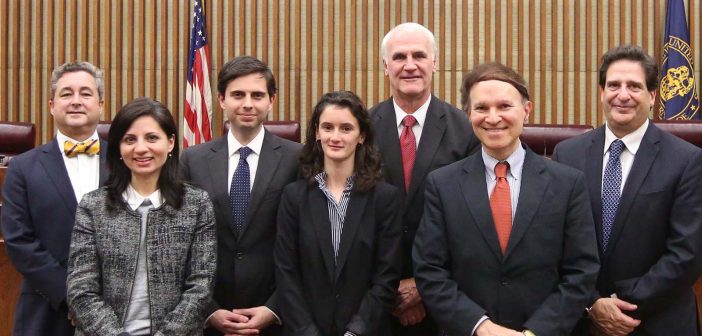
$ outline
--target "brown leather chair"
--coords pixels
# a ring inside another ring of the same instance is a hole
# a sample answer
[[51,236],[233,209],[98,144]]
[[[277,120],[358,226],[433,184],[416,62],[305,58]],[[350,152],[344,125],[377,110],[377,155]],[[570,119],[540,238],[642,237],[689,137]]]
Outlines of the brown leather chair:
[[[300,143],[301,141],[301,127],[299,121],[265,121],[263,125],[270,132],[282,138],[292,141]],[[225,135],[229,130],[229,122],[228,120],[223,123],[222,135]]]
[[111,122],[109,121],[100,121],[97,126],[98,137],[104,140],[107,140],[108,135],[111,124]]
[[674,135],[699,147],[702,148],[702,121],[655,121],[654,124],[660,128]]
[[562,141],[587,132],[594,128],[590,125],[559,125],[537,124],[528,124],[524,126],[520,139],[524,143],[532,150],[536,153],[550,158],[556,145]]
[[35,136],[36,134],[35,125],[31,123],[21,122],[4,122],[0,122],[0,156],[3,156],[2,165],[6,165],[13,156],[20,154],[35,147]]

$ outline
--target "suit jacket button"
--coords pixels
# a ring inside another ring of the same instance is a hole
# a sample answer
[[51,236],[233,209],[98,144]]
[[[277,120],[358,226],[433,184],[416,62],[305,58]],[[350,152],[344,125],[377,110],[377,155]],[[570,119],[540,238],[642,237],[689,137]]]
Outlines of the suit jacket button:
[[406,225],[403,226],[403,231],[404,233],[408,233],[409,231],[409,227]]
[[506,286],[509,285],[509,281],[505,280],[502,280],[501,283],[502,286]]
[[238,260],[242,260],[244,257],[244,253],[240,252],[237,252],[236,255],[236,259]]
[[336,301],[339,301],[340,300],[340,296],[341,295],[337,294],[335,296]]

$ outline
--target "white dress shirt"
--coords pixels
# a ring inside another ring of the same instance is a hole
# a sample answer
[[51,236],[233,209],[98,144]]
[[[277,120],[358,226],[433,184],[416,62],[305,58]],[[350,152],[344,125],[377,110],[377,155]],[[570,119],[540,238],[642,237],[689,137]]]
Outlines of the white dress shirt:
[[[57,130],[56,137],[59,149],[62,154],[63,159],[77,202],[80,202],[84,194],[97,189],[99,186],[100,159],[99,155],[92,155],[92,156],[80,154],[69,159],[64,152],[64,145],[65,141],[69,140],[75,143],[79,143],[82,141],[77,141],[66,136]],[[96,130],[91,137],[83,142],[99,138]],[[99,150],[107,150],[103,148]]]
[[[505,161],[509,164],[509,167],[506,178],[510,187],[510,191],[512,218],[514,220],[520,192],[522,179],[521,178],[526,151],[521,145],[520,140],[516,149]],[[488,195],[491,195],[497,183],[497,179],[494,168],[500,161],[488,155],[484,147],[481,150],[483,160],[485,167],[486,182]]]
[[[253,187],[257,170],[259,157],[260,157],[265,131],[263,125],[259,132],[246,147],[247,147],[253,151],[247,156],[246,160],[249,166],[250,178],[250,191]],[[234,173],[238,164],[240,156],[239,149],[244,146],[237,141],[231,132],[231,131],[227,132],[228,152],[229,161],[228,162],[228,169],[227,190],[229,191]]]
[[415,118],[417,122],[413,125],[412,130],[415,136],[416,141],[415,142],[416,146],[418,147],[428,111],[428,107],[430,103],[432,95],[430,95],[426,102],[422,105],[415,111],[411,114],[406,112],[399,106],[393,97],[393,103],[395,111],[397,130],[398,128],[398,137],[400,136],[404,128],[402,122],[406,115],[411,115]]
[[[625,147],[620,156],[622,171],[622,179],[620,187],[620,193],[623,191],[627,178],[633,164],[637,152],[640,146],[641,142],[649,124],[648,118],[638,129],[626,135],[620,139],[624,143]],[[609,157],[609,150],[611,143],[618,139],[608,127],[605,127],[605,139],[603,151],[602,180],[604,180],[604,174]]]

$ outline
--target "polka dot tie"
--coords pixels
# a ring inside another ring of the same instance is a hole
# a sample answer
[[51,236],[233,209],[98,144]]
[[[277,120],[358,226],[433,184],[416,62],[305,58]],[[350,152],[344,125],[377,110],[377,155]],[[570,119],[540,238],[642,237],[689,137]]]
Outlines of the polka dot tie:
[[490,205],[499,242],[502,253],[504,254],[509,240],[512,226],[512,214],[510,188],[506,176],[510,165],[506,162],[501,162],[496,164],[494,169],[497,180],[494,188],[490,196]]
[[243,229],[245,222],[250,199],[250,172],[248,163],[246,160],[248,156],[253,151],[247,147],[241,147],[239,150],[239,161],[232,179],[229,196],[230,198],[230,206],[232,211],[233,225],[233,229],[236,234],[239,235]]
[[625,147],[621,140],[617,139],[610,145],[609,154],[609,158],[605,170],[603,178],[602,203],[602,245],[603,251],[606,251],[616,213],[618,208],[622,179],[622,168],[620,158],[621,153]]
[[402,159],[404,177],[405,189],[408,192],[411,178],[412,171],[416,156],[416,139],[414,134],[412,128],[417,122],[414,116],[408,115],[404,117],[402,122],[404,126],[400,136],[400,140]]

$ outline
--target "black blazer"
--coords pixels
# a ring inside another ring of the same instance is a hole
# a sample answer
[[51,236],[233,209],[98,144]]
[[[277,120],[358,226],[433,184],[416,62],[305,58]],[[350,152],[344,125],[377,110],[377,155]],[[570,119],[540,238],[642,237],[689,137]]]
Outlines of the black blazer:
[[[625,183],[606,252],[600,252],[602,266],[597,284],[597,292],[593,292],[590,304],[598,297],[608,297],[615,292],[620,299],[639,305],[638,309],[631,315],[643,321],[632,335],[698,335],[698,327],[695,298],[692,287],[702,271],[702,150],[660,129],[650,122]],[[605,130],[603,126],[585,134],[560,143],[554,151],[553,159],[579,169],[585,172],[599,245],[602,241],[601,186],[603,163]]]
[[275,247],[276,271],[283,324],[286,335],[325,336],[341,336],[348,330],[360,336],[376,335],[383,336],[388,335],[387,312],[394,302],[400,275],[400,231],[397,213],[399,202],[396,188],[380,181],[369,193],[352,191],[345,218],[336,265],[334,258],[331,236],[331,229],[326,198],[316,183],[310,186],[307,181],[300,180],[285,188],[278,215],[278,233]]
[[403,258],[403,267],[402,278],[412,277],[412,270],[411,251],[416,231],[423,213],[425,181],[427,174],[435,169],[449,164],[464,158],[471,152],[480,147],[480,143],[473,133],[469,120],[464,112],[432,95],[418,147],[409,190],[405,192],[401,152],[394,108],[392,97],[387,100],[376,105],[369,111],[375,128],[376,138],[375,142],[382,155],[385,172],[386,181],[399,189],[402,200],[400,214],[402,220]]
[[[274,277],[273,250],[276,233],[276,216],[282,190],[285,185],[295,180],[298,174],[298,154],[303,145],[283,139],[265,131],[260,157],[252,191],[250,207],[242,234],[238,237],[232,229],[231,209],[229,203],[227,174],[228,170],[228,154],[227,135],[213,141],[186,149],[180,159],[185,179],[206,190],[214,203],[218,240],[218,255],[213,302],[208,314],[220,309],[248,308],[264,305],[279,315],[274,292],[276,288]],[[269,333],[274,329],[268,328],[264,333]]]
[[[67,261],[77,205],[75,194],[56,139],[52,141],[15,157],[9,166],[3,187],[2,229],[9,256],[16,268],[23,276],[19,301],[16,309],[13,335],[73,335],[73,329],[66,317],[67,309],[65,304],[66,294]],[[105,159],[107,143],[101,140],[99,184],[104,185],[108,175]]]
[[527,150],[523,168],[519,198],[510,238],[503,257],[489,206],[484,163],[480,153],[430,173],[427,184],[425,212],[414,245],[415,278],[424,302],[432,316],[447,335],[469,335],[481,317],[487,315],[493,322],[520,331],[527,328],[537,335],[566,335],[570,332],[582,314],[589,299],[588,294],[594,287],[599,264],[589,202],[583,174],[576,170],[543,158]]

